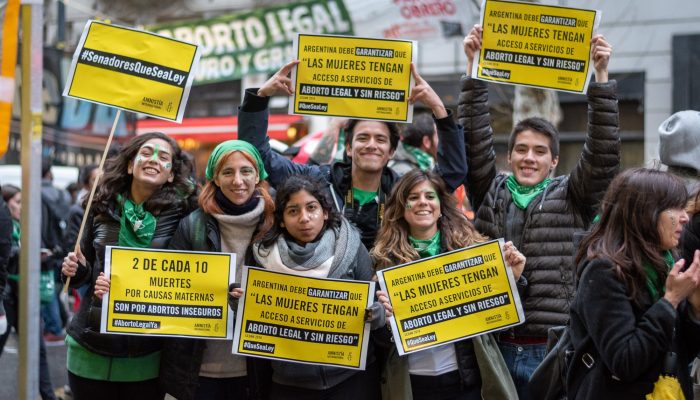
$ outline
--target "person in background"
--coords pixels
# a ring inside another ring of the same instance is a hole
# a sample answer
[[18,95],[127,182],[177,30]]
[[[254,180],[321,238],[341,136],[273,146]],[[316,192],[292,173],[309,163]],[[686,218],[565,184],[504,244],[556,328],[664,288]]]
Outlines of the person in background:
[[[582,242],[576,257],[578,281],[576,296],[571,306],[570,336],[575,349],[573,365],[587,351],[589,368],[583,377],[576,393],[568,393],[570,399],[643,399],[654,390],[654,384],[662,373],[677,376],[687,400],[692,398],[688,364],[700,350],[700,266],[700,250],[695,250],[690,265],[674,255],[684,225],[689,222],[686,210],[687,192],[681,179],[671,174],[651,169],[637,168],[624,171],[613,180],[601,204],[600,219]],[[668,357],[671,351],[678,357],[674,360]]]
[[[490,333],[414,353],[400,358],[393,341],[387,340],[389,352],[382,376],[382,391],[384,400],[449,400],[512,399],[517,398],[515,387],[494,339]],[[388,199],[386,215],[379,232],[377,242],[371,253],[377,271],[386,268],[474,245],[486,241],[486,237],[480,234],[459,210],[441,178],[433,172],[414,169],[400,179]],[[522,291],[528,283],[520,277],[525,264],[525,258],[513,245],[511,241],[504,244],[504,256],[518,282],[518,290]],[[500,365],[478,363],[477,352],[490,352]],[[379,291],[378,298],[391,312],[391,307],[385,292]]]
[[391,160],[389,161],[388,166],[400,177],[414,168],[418,168],[425,171],[434,169],[435,161],[437,157],[438,141],[437,128],[431,115],[423,113],[414,115],[412,123],[405,126],[403,130],[401,139]]
[[[219,144],[210,155],[205,172],[207,181],[199,197],[199,208],[181,221],[170,245],[170,249],[236,253],[236,271],[235,282],[241,282],[242,266],[254,263],[249,248],[251,243],[261,238],[273,225],[274,203],[268,192],[267,174],[258,151],[249,143],[238,140],[229,140]],[[232,353],[232,340],[215,340],[174,338],[166,340],[161,362],[160,381],[165,391],[181,400],[199,399],[206,400],[260,398],[255,382],[255,375],[249,359]]]
[[[398,177],[387,165],[398,145],[400,134],[398,124],[383,121],[351,119],[345,126],[345,149],[348,161],[337,161],[330,165],[303,165],[297,164],[271,151],[267,134],[269,97],[279,92],[291,95],[294,89],[288,74],[299,61],[292,61],[283,67],[259,89],[246,89],[244,99],[239,111],[239,138],[252,144],[259,150],[270,176],[270,184],[274,187],[280,186],[292,174],[311,175],[326,181],[328,189],[331,193],[335,208],[360,230],[363,244],[369,249],[373,247],[377,231],[383,218],[386,200]],[[451,191],[462,184],[467,172],[461,127],[455,124],[450,111],[446,109],[442,101],[430,86],[418,73],[412,64],[411,71],[416,83],[409,97],[410,102],[422,102],[432,111],[440,139],[438,151],[438,170]]]
[[[10,240],[11,248],[7,264],[7,284],[1,293],[7,318],[7,329],[0,337],[0,356],[13,328],[19,333],[19,268],[20,232],[21,196],[21,188],[7,184],[2,186],[2,202],[6,203],[11,221],[10,234],[6,236],[0,234],[0,244],[3,238]],[[55,398],[52,382],[50,376],[45,342],[40,329],[39,334],[39,392],[42,400],[54,400]],[[0,216],[2,213],[2,208],[0,205]]]
[[528,118],[515,124],[508,141],[507,161],[513,174],[497,173],[495,151],[488,104],[488,84],[469,77],[475,54],[481,48],[482,28],[476,24],[464,41],[464,50],[467,57],[467,75],[462,77],[459,104],[459,119],[465,130],[465,139],[469,171],[465,185],[476,213],[475,226],[482,234],[511,241],[529,259],[523,273],[528,282],[528,289],[521,298],[525,314],[525,323],[499,333],[499,345],[513,377],[521,400],[529,400],[528,382],[533,372],[545,357],[548,328],[567,324],[569,317],[569,307],[574,295],[574,238],[577,233],[586,231],[593,220],[599,203],[607,187],[619,170],[620,160],[619,116],[616,92],[616,81],[608,81],[608,64],[613,49],[602,35],[594,35],[591,42],[591,57],[596,79],[588,86],[588,131],[580,158],[570,174],[551,177],[559,161],[559,133],[551,123],[539,117]]
[[70,252],[65,258],[62,267],[63,276],[70,277],[70,286],[74,288],[87,284],[90,297],[81,303],[80,308],[68,327],[67,346],[67,366],[70,386],[74,399],[163,399],[163,393],[158,383],[162,339],[154,337],[100,334],[101,298],[109,289],[110,280],[104,274],[106,246],[113,245],[140,248],[166,248],[180,221],[193,209],[197,189],[189,179],[191,165],[182,157],[178,143],[162,133],[152,132],[131,138],[119,153],[106,161],[104,174],[92,204],[80,247],[83,254]]

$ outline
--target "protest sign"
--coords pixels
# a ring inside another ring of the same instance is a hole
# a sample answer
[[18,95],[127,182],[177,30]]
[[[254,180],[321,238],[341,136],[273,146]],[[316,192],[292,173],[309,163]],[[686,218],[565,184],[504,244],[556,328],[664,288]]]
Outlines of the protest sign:
[[103,298],[100,333],[109,333],[139,335],[197,337],[212,339],[232,339],[233,312],[229,307],[227,301],[229,283],[233,282],[235,275],[235,254],[221,253],[171,251],[152,249],[142,249],[107,246],[105,258],[105,274],[111,279],[110,290]]
[[483,31],[481,50],[475,58],[471,73],[472,77],[484,80],[530,86],[579,93],[586,93],[590,77],[590,62],[591,38],[598,25],[600,17],[600,11],[499,0],[484,0],[482,7],[481,20]]
[[416,59],[415,42],[403,40],[377,39],[325,35],[299,34],[294,42],[294,55],[300,62],[293,70],[291,75],[295,90],[294,99],[289,106],[289,114],[300,114],[334,116],[404,122],[412,122],[413,105],[408,102],[412,80],[410,63]]
[[395,314],[390,320],[395,343],[400,355],[410,353],[523,323],[524,315],[512,273],[506,266],[501,249],[502,240],[496,240],[386,269],[377,272],[379,284],[388,295]]
[[366,362],[369,333],[369,324],[364,321],[365,311],[373,301],[374,282],[367,282],[311,278],[285,274],[252,267],[244,267],[242,282],[245,294],[239,303],[236,319],[236,327],[232,350],[236,354],[303,363],[318,364],[364,370]]
[[149,32],[92,21],[88,21],[75,51],[63,95],[130,111],[143,113],[153,117],[174,121],[181,122],[193,78],[193,68],[199,57],[198,46],[158,35]]

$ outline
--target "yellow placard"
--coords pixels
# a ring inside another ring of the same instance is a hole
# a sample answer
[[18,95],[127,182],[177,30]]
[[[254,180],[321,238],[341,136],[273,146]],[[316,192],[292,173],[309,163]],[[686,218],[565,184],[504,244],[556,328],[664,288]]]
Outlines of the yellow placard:
[[194,74],[193,68],[199,57],[199,48],[195,45],[144,31],[92,21],[88,21],[72,60],[71,67],[63,95],[115,107],[130,111],[143,113],[158,118],[181,122]]
[[244,266],[242,286],[245,290],[245,297],[240,301],[236,317],[236,326],[233,344],[234,353],[242,355],[304,363],[328,365],[361,370],[365,368],[369,335],[369,324],[364,321],[365,311],[373,301],[374,282],[365,282],[301,277]]
[[586,93],[590,77],[590,62],[591,38],[598,25],[600,11],[499,0],[485,0],[482,6],[481,19],[483,28],[482,45],[474,63],[471,75],[478,79],[579,93]]
[[524,323],[524,315],[512,273],[505,264],[501,248],[502,240],[495,240],[437,256],[383,270],[377,273],[380,286],[388,294],[395,315],[390,319],[394,340],[401,355]]
[[298,34],[294,42],[294,53],[300,62],[291,73],[295,91],[294,98],[289,107],[289,114],[299,114],[333,116],[401,122],[412,122],[413,106],[407,102],[413,82],[409,64],[416,59],[416,47],[414,41],[349,37],[343,36]]
[[105,274],[111,278],[110,291],[103,297],[101,328],[102,333],[161,336],[199,337],[213,339],[232,339],[233,311],[229,308],[227,300],[229,283],[235,279],[235,254],[173,251],[107,246],[105,258]]

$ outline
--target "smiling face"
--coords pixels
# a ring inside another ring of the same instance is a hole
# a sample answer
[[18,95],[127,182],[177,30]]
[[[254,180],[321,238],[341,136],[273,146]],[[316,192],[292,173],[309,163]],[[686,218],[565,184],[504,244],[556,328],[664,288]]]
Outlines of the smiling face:
[[660,240],[660,244],[661,250],[669,250],[677,247],[680,239],[683,227],[689,220],[687,212],[681,208],[673,208],[665,210],[660,213],[657,224],[657,228]]
[[549,137],[541,133],[531,130],[525,130],[517,134],[512,151],[508,156],[508,162],[518,183],[524,186],[533,186],[538,184],[544,180],[556,166],[558,162],[558,157],[552,157],[552,153],[550,149],[550,141]]
[[414,186],[408,194],[405,206],[404,217],[409,226],[410,234],[415,238],[424,240],[432,238],[436,233],[438,228],[437,224],[441,214],[441,209],[439,197],[435,189],[430,182],[426,180]]
[[214,182],[222,191],[226,198],[236,205],[242,205],[249,201],[255,192],[256,185],[259,181],[259,176],[257,170],[252,162],[241,151],[236,151],[227,156],[221,161],[223,164],[214,178]]
[[159,187],[168,182],[172,182],[174,178],[172,170],[173,154],[173,150],[169,143],[163,139],[153,138],[142,145],[133,160],[129,162],[128,169],[128,173],[132,175],[134,180],[142,185]]
[[352,158],[353,167],[365,172],[381,172],[393,155],[390,142],[390,133],[389,129],[385,123],[376,121],[360,121],[353,127],[353,133],[352,142],[346,146],[347,155]]
[[328,213],[322,207],[319,201],[306,190],[300,190],[290,196],[284,208],[282,227],[286,229],[289,234],[294,240],[300,244],[305,244],[316,239],[323,229],[325,223],[328,218]]

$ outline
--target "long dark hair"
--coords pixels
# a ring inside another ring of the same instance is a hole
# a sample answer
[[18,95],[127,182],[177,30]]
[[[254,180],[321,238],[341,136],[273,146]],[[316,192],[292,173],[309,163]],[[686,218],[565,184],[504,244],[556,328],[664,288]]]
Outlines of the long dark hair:
[[[687,200],[687,192],[682,179],[668,173],[657,170],[644,168],[634,168],[620,173],[610,184],[601,204],[600,218],[590,234],[581,242],[576,259],[577,266],[586,259],[608,259],[614,264],[619,279],[625,283],[630,291],[630,298],[639,303],[645,287],[647,275],[643,266],[645,262],[650,263],[657,272],[660,282],[664,282],[669,272],[661,253],[658,221],[662,211],[673,208],[683,208]],[[577,272],[580,278],[583,268],[579,268]]]
[[284,210],[291,196],[301,191],[305,191],[315,198],[320,203],[321,207],[328,215],[321,233],[325,232],[329,228],[334,229],[340,226],[342,216],[335,210],[327,189],[321,181],[315,178],[304,175],[292,175],[280,186],[278,187],[275,200],[274,223],[272,227],[263,237],[260,242],[263,247],[268,249],[272,247],[280,235],[288,235],[287,230],[282,226]]
[[[189,209],[195,204],[196,184],[189,179],[192,166],[190,161],[182,156],[182,152],[176,141],[160,132],[151,132],[134,137],[125,144],[119,152],[105,161],[104,173],[99,182],[92,206],[93,211],[96,215],[105,213],[116,204],[118,194],[126,198],[129,195],[133,178],[128,172],[128,164],[134,159],[142,145],[152,139],[160,139],[166,141],[171,147],[173,151],[172,158],[172,167],[173,181],[164,183],[144,204],[144,208],[156,216],[165,209],[180,206]],[[86,196],[84,207],[88,200]]]
[[394,187],[387,201],[386,211],[379,231],[377,235],[377,240],[371,253],[377,270],[419,259],[419,254],[412,246],[409,241],[410,228],[404,217],[408,197],[412,189],[417,185],[423,182],[428,181],[436,191],[440,202],[442,216],[438,219],[438,227],[442,236],[442,244],[450,251],[485,241],[487,238],[479,233],[457,207],[455,197],[449,193],[442,178],[434,172],[414,169],[402,177]]

